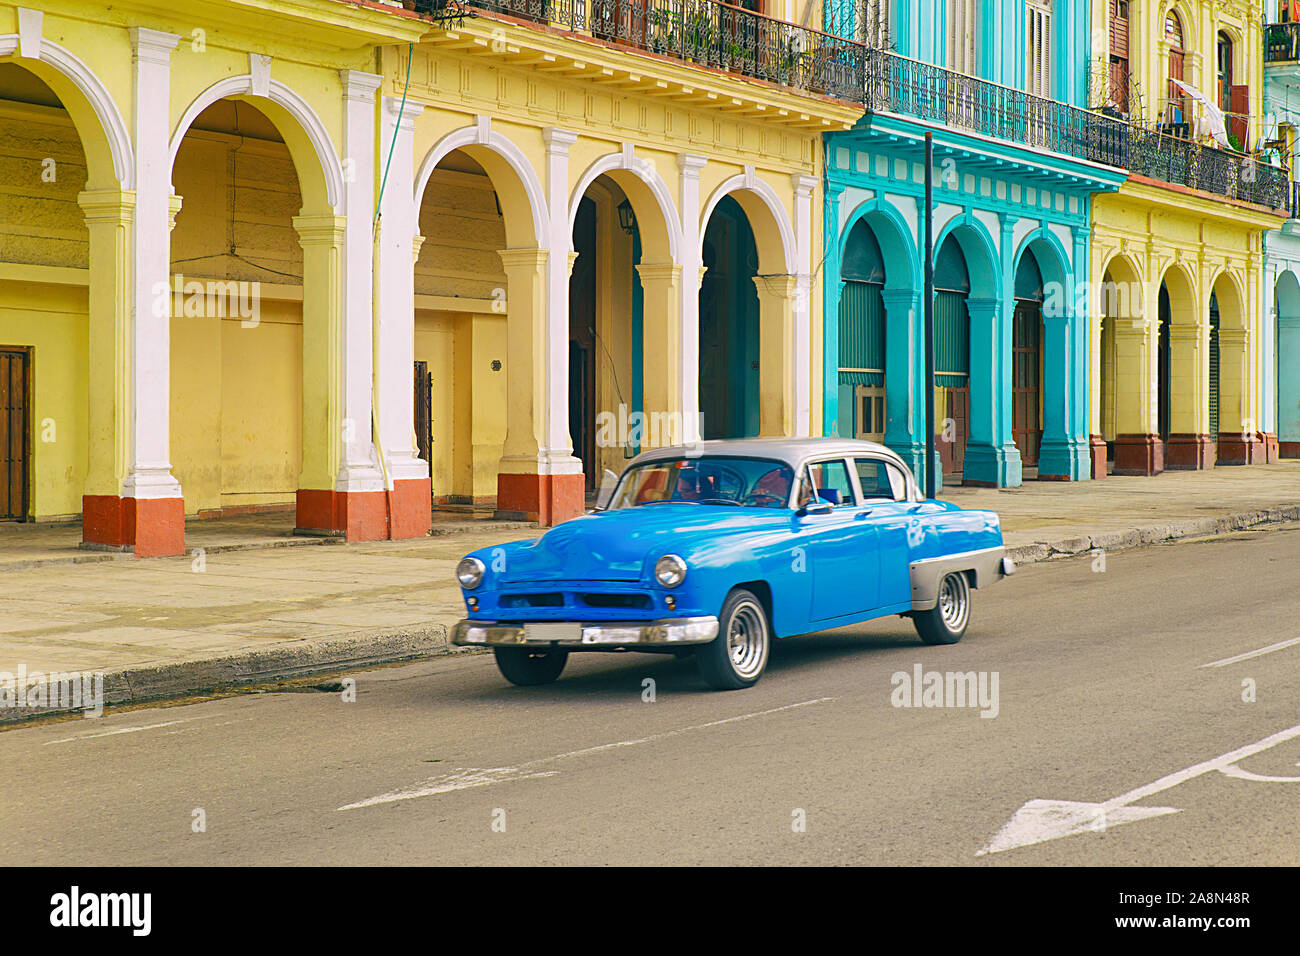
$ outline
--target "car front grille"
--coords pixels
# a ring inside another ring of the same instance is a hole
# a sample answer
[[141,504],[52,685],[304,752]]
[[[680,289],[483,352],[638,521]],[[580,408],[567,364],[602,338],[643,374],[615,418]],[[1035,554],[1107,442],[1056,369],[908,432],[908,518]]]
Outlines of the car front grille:
[[498,602],[500,607],[510,609],[579,607],[617,609],[649,610],[654,606],[651,596],[643,593],[627,592],[533,592],[503,594]]

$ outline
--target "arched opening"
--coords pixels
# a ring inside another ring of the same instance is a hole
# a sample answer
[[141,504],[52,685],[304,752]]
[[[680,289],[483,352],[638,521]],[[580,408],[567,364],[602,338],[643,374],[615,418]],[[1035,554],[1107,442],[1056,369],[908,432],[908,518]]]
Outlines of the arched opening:
[[942,243],[934,259],[935,410],[935,416],[940,460],[944,477],[959,481],[964,469],[966,448],[970,433],[970,317],[968,307],[971,284],[965,255],[954,233],[950,234]]
[[304,434],[304,349],[310,347],[304,332],[304,253],[295,219],[305,202],[294,160],[277,125],[260,108],[247,100],[221,99],[204,109],[183,133],[172,169],[172,187],[181,200],[171,237],[170,324],[170,445],[173,470],[183,489],[186,515],[204,518],[272,511],[295,512],[305,445],[320,441],[321,436]]
[[1167,443],[1170,437],[1172,405],[1171,382],[1172,377],[1170,328],[1172,320],[1170,298],[1167,284],[1162,282],[1158,298],[1157,367],[1157,433],[1161,440]]
[[498,466],[506,433],[506,331],[510,284],[500,251],[511,247],[495,183],[483,165],[466,149],[456,149],[444,156],[430,173],[419,200],[418,225],[421,241],[414,268],[414,415],[418,456],[429,463],[434,511],[490,511],[496,503]]
[[1012,435],[1026,469],[1037,469],[1043,429],[1043,352],[1044,336],[1043,313],[1044,290],[1042,274],[1032,249],[1026,249],[1017,269],[1014,281],[1015,306],[1013,316],[1011,369],[1012,377]]
[[1158,415],[1153,407],[1153,390],[1157,384],[1152,375],[1151,350],[1157,344],[1150,339],[1148,328],[1149,315],[1138,270],[1127,256],[1115,256],[1105,264],[1096,307],[1101,315],[1098,346],[1097,418],[1105,444],[1109,473],[1147,475],[1157,474],[1164,469],[1163,444],[1156,432]]
[[1276,280],[1274,296],[1275,322],[1274,354],[1276,358],[1275,382],[1276,422],[1280,458],[1300,458],[1300,285],[1294,272],[1286,270]]
[[[1106,449],[1105,455],[1107,464],[1113,461],[1117,434],[1116,419],[1116,352],[1115,317],[1110,311],[1101,314],[1099,336],[1100,340],[1098,370],[1099,419],[1100,433]],[[1114,288],[1115,284],[1110,272],[1106,272],[1103,277],[1103,288]]]
[[675,436],[650,434],[643,417],[646,410],[644,372],[645,339],[644,290],[640,269],[642,262],[642,223],[658,215],[658,209],[639,196],[635,202],[619,182],[624,177],[617,173],[600,175],[587,187],[578,205],[572,236],[575,257],[570,277],[569,302],[569,426],[575,456],[582,461],[587,493],[594,492],[605,469],[620,473],[625,461],[647,444],[665,444]]
[[[0,62],[0,132],[9,192],[0,217],[0,415],[0,521],[75,520],[83,511],[83,493],[119,494],[121,475],[113,473],[111,457],[95,488],[90,473],[90,422],[97,420],[112,436],[112,411],[96,401],[95,379],[112,380],[118,355],[110,349],[118,308],[125,308],[125,286],[115,289],[98,278],[123,273],[111,267],[117,246],[112,233],[125,234],[123,221],[108,225],[107,241],[95,242],[87,217],[97,217],[92,189],[119,194],[108,141],[92,110],[69,79],[42,62]],[[111,268],[95,270],[96,258]]]
[[1210,342],[1209,363],[1209,414],[1212,440],[1217,448],[1218,462],[1224,464],[1255,464],[1264,461],[1264,448],[1255,406],[1253,347],[1244,309],[1240,287],[1226,270],[1219,274],[1212,286],[1209,307]]
[[1198,296],[1191,277],[1183,267],[1175,265],[1166,270],[1162,280],[1159,302],[1159,324],[1157,340],[1158,388],[1157,432],[1164,444],[1165,469],[1207,469],[1214,464],[1214,443],[1208,429],[1205,369],[1207,364],[1206,319],[1203,307],[1197,306]]
[[886,317],[883,293],[887,279],[884,259],[874,233],[865,218],[858,220],[849,233],[841,263],[841,283],[839,313],[839,434],[883,443],[886,427]]
[[1211,440],[1217,444],[1220,428],[1220,314],[1217,295],[1211,290],[1208,313],[1209,320],[1208,341],[1208,387],[1207,392],[1208,434]]
[[760,391],[760,302],[754,279],[759,273],[757,242],[745,211],[736,199],[729,195],[722,198],[713,209],[703,238],[703,263],[705,270],[699,293],[699,405],[704,439],[758,436],[761,426]]
[[1227,118],[1227,131],[1229,143],[1234,150],[1245,151],[1247,146],[1249,99],[1248,84],[1235,85],[1235,77],[1239,69],[1236,59],[1236,48],[1233,38],[1225,31],[1220,31],[1217,36],[1216,49],[1217,68],[1216,73],[1217,103]]

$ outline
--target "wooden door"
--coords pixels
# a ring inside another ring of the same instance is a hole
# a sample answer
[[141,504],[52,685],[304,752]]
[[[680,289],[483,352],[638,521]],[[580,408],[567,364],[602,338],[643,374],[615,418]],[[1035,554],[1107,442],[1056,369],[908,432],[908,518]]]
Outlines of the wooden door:
[[1129,77],[1129,32],[1128,5],[1126,0],[1110,0],[1110,100],[1123,114],[1129,111],[1128,95]]
[[[960,476],[964,467],[964,456],[969,430],[969,386],[959,387],[941,387],[936,390],[939,394],[936,404],[936,418],[941,430],[936,437],[943,476]],[[953,421],[952,441],[948,441],[942,430],[942,424],[947,418]]]
[[1036,302],[1020,301],[1016,305],[1013,322],[1012,386],[1013,408],[1012,436],[1025,466],[1037,466],[1041,439],[1041,335],[1042,325],[1040,305]]
[[30,372],[30,350],[26,348],[0,348],[0,519],[26,519],[28,509],[28,482],[30,454],[31,379]]

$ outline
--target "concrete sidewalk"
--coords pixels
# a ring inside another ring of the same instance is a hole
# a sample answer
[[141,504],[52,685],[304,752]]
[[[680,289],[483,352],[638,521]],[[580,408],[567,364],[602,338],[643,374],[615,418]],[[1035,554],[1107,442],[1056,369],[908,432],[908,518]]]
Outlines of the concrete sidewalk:
[[[209,542],[202,560],[190,557],[67,563],[81,554],[61,540],[77,529],[0,530],[0,672],[105,672],[105,700],[119,702],[194,692],[232,684],[267,681],[447,652],[446,627],[464,614],[452,569],[465,552],[501,541],[536,536],[541,530],[523,525],[440,524],[441,534],[420,540],[347,545],[283,547],[286,541],[301,541],[250,520],[254,533]],[[1110,550],[1300,519],[1300,460],[1281,464],[1078,483],[1032,482],[1018,489],[946,488],[941,496],[967,507],[988,508],[1001,514],[1006,542],[1020,564],[1101,548]],[[22,540],[25,554],[8,545]],[[0,720],[20,715],[0,710]]]

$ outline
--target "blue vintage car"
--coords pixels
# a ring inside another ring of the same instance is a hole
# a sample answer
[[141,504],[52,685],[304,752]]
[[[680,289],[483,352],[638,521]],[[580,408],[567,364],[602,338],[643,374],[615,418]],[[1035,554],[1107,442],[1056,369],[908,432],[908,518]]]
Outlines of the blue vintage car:
[[961,639],[969,623],[972,588],[987,586],[1014,570],[1004,550],[998,515],[923,498],[903,461],[886,447],[865,441],[816,438],[711,441],[647,451],[636,457],[591,513],[556,526],[539,539],[480,549],[466,556],[456,568],[469,616],[454,627],[453,644],[492,647],[502,674],[516,685],[549,683],[559,676],[571,651],[598,650],[693,653],[706,683],[723,690],[752,686],[766,669],[771,639],[815,632],[894,614],[909,616],[926,644],[952,644]]

